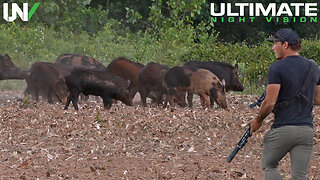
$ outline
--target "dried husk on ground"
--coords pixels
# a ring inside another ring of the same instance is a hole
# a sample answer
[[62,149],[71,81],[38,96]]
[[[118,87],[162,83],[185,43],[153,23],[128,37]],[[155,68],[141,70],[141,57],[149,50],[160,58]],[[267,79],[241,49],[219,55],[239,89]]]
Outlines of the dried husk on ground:
[[[202,109],[197,98],[193,109],[176,107],[165,109],[161,107],[143,108],[136,104],[133,108],[120,103],[112,106],[111,111],[105,111],[101,102],[82,103],[79,112],[73,109],[63,110],[63,104],[49,104],[43,101],[39,102],[23,99],[22,92],[12,91],[1,92],[0,133],[0,173],[2,179],[142,179],[244,179],[261,180],[263,176],[261,168],[262,141],[265,133],[271,126],[273,115],[268,116],[260,130],[252,137],[246,145],[236,156],[230,164],[225,161],[246,129],[246,124],[257,115],[258,108],[249,109],[248,105],[256,100],[258,96],[228,94],[228,102],[231,109],[230,113],[222,109]],[[315,107],[314,148],[309,170],[309,179],[320,179],[320,155],[319,142],[320,138],[319,115],[319,107]],[[290,179],[290,159],[288,155],[281,162],[279,168],[284,179]]]

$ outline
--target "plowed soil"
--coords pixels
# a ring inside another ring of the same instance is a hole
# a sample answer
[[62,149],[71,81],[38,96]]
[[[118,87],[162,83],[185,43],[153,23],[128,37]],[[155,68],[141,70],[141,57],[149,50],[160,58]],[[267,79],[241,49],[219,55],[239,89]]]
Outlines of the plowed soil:
[[[272,124],[273,114],[266,118],[262,127],[251,137],[246,145],[236,156],[230,164],[225,161],[247,128],[246,124],[257,115],[258,108],[249,109],[248,105],[256,100],[257,96],[246,95],[228,94],[229,112],[220,108],[204,109],[200,106],[199,100],[195,98],[195,104],[192,109],[176,107],[172,108],[153,107],[145,108],[140,106],[138,100],[132,108],[119,102],[108,111],[104,110],[102,103],[93,101],[80,104],[80,111],[75,111],[72,106],[67,110],[63,110],[63,104],[49,104],[44,101],[37,102],[24,97],[22,91],[0,91],[0,179],[109,179],[113,180],[126,179],[220,179],[245,179],[258,180],[263,179],[263,173],[261,168],[262,142],[264,134]],[[319,107],[315,107],[314,132],[314,148],[308,174],[310,180],[320,180],[320,128],[319,123],[320,111]],[[290,170],[290,159],[288,154],[280,163],[279,169],[284,179],[291,179]]]

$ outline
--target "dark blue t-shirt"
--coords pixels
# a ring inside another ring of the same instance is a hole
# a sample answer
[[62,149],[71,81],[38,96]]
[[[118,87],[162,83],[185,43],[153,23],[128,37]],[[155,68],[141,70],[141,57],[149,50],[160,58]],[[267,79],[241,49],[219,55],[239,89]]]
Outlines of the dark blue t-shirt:
[[[280,89],[277,101],[277,103],[294,99],[297,94],[301,88],[303,83],[306,79],[308,74],[310,65],[310,61],[304,57],[298,56],[289,56],[270,65],[268,75],[269,84],[281,84]],[[308,92],[309,96],[308,98],[310,103],[306,103],[302,101],[296,101],[283,108],[275,106],[274,112],[275,118],[272,128],[275,128],[287,125],[307,125],[313,128],[313,116],[312,112],[315,92],[316,86],[308,88]],[[320,72],[319,67],[317,67],[316,80],[315,84],[320,85]]]

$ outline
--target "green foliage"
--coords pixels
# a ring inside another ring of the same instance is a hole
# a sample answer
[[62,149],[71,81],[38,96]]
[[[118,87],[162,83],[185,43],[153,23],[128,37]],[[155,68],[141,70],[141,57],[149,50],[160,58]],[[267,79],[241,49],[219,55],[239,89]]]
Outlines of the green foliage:
[[29,107],[31,103],[31,96],[29,95],[25,96],[24,96],[20,105],[19,106],[20,108],[24,108],[25,109]]
[[302,55],[311,59],[317,60],[316,61],[320,66],[320,48],[319,44],[320,40],[318,39],[314,39],[312,40],[304,40],[302,43],[302,49],[300,53]]
[[101,124],[105,121],[100,117],[100,113],[97,113],[95,117],[95,122],[99,124]]
[[26,88],[26,82],[23,80],[1,80],[0,83],[0,90],[22,90]]
[[[91,2],[91,0],[80,1],[66,0],[55,1],[41,0],[9,0],[6,2],[13,3],[11,2],[18,3],[18,5],[22,6],[22,3],[29,3],[29,11],[35,2],[40,3],[40,4],[36,11],[30,20],[30,22],[23,22],[18,17],[14,22],[25,26],[29,26],[31,24],[36,24],[40,23],[52,28],[58,31],[64,31],[68,32],[77,33],[83,31],[90,33],[94,33],[100,30],[107,21],[107,11],[103,10],[102,5],[95,8],[88,6]],[[2,15],[2,2],[1,5],[0,10]],[[3,19],[1,22],[7,24]]]
[[[201,33],[204,38],[197,38],[196,28],[190,25],[186,25],[183,23],[177,24],[178,28],[173,27],[161,29],[156,37],[150,32],[127,33],[122,36],[117,34],[116,28],[120,23],[114,20],[106,24],[103,30],[91,36],[87,33],[83,32],[79,34],[68,34],[58,33],[53,30],[42,26],[26,27],[15,24],[6,24],[0,25],[0,38],[4,40],[0,42],[0,48],[4,54],[6,53],[10,55],[15,64],[23,69],[27,69],[32,63],[39,61],[44,61],[53,62],[61,53],[73,53],[84,54],[95,58],[107,66],[111,60],[120,56],[126,57],[134,61],[146,64],[152,61],[171,66],[180,65],[190,60],[201,61],[219,61],[229,63],[233,65],[238,64],[241,80],[246,87],[252,86],[255,87],[265,84],[268,69],[270,64],[275,62],[274,54],[271,49],[273,44],[266,41],[259,44],[250,46],[245,43],[238,43],[234,44],[217,42],[217,36]],[[314,59],[320,65],[320,40],[315,39],[313,40],[304,40],[302,44],[303,47],[300,53],[303,56]],[[10,85],[3,84],[3,86],[10,87]],[[198,43],[194,42],[198,39]]]
[[[219,61],[239,65],[239,72],[241,80],[250,93],[259,88],[266,83],[267,72],[269,65],[275,61],[274,54],[271,49],[273,45],[263,39],[270,33],[262,28],[254,35],[246,32],[247,24],[240,29],[238,23],[237,28],[228,28],[228,33],[231,38],[241,36],[249,40],[236,43],[229,43],[221,41],[222,31],[216,30],[226,25],[210,23],[209,4],[206,0],[185,1],[181,0],[160,0],[144,1],[134,0],[129,2],[119,1],[73,1],[69,0],[55,1],[39,0],[40,5],[30,22],[22,22],[18,20],[13,23],[6,23],[0,24],[0,44],[1,54],[9,54],[16,65],[23,69],[27,69],[33,63],[39,61],[53,62],[62,53],[74,53],[87,55],[95,58],[107,66],[112,59],[122,56],[144,64],[152,61],[170,66],[180,65],[188,61]],[[314,38],[303,41],[301,55],[316,60],[320,65],[320,39]],[[29,2],[31,7],[35,1],[31,0],[18,0],[17,3]],[[251,43],[250,37],[261,38],[261,40]],[[0,85],[0,87],[8,87],[8,85]],[[120,14],[122,18],[116,18]]]

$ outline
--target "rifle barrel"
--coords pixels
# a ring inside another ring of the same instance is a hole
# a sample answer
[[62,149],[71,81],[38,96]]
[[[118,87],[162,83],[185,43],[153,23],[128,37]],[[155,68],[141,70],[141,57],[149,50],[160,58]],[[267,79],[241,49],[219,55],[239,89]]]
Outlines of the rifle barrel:
[[229,156],[227,160],[228,163],[230,163],[233,159],[240,149],[239,146],[236,146],[232,152]]

